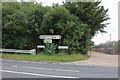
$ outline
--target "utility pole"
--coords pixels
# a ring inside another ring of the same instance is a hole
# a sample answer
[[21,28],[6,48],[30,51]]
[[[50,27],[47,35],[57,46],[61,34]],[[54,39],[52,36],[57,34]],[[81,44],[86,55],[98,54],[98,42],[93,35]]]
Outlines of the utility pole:
[[[112,48],[113,50],[112,45],[109,46],[110,50],[109,48],[110,52],[111,55],[112,53]],[[112,44],[111,41],[111,33],[110,36],[110,44]]]
[[111,33],[110,35],[110,42],[111,40]]
[[116,49],[115,45],[116,47],[115,41],[113,41],[112,46],[112,54],[115,55],[116,53]]

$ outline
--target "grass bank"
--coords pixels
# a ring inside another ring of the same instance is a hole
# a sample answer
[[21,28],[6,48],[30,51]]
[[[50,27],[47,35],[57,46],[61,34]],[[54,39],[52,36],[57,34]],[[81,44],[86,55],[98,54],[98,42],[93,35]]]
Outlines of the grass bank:
[[0,57],[4,58],[5,59],[9,59],[22,60],[35,61],[49,61],[62,62],[67,62],[80,61],[85,60],[89,58],[87,55],[77,54],[67,55],[63,54],[55,55],[49,55],[51,56],[43,54],[39,54],[32,56],[34,55],[24,54],[16,54],[6,53],[2,53],[1,55],[0,53]]
[[2,58],[2,54],[0,52],[0,58]]

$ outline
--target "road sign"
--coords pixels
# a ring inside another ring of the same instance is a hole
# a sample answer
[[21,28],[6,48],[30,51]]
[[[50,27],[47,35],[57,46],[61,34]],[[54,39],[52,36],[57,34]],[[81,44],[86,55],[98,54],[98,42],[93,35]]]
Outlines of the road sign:
[[58,49],[68,49],[68,46],[58,46]]
[[[39,38],[42,39],[43,39],[44,43],[52,43],[52,39],[61,39],[61,35],[40,35]],[[66,50],[70,47],[66,46],[58,46],[58,49],[66,49]],[[37,48],[45,48],[45,46],[39,46],[41,45],[37,46]]]
[[61,39],[61,35],[40,35],[39,38],[42,39]]
[[37,48],[45,48],[45,46],[43,45],[38,45]]
[[52,39],[44,39],[44,43],[52,43]]
[[52,35],[52,39],[61,39],[61,35]]

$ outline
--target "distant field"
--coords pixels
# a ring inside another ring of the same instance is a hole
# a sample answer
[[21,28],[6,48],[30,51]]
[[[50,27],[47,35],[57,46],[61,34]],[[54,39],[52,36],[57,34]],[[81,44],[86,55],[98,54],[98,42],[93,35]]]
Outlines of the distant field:
[[32,56],[34,55],[24,54],[17,54],[3,53],[4,54],[0,54],[0,58],[1,57],[5,59],[11,59],[22,60],[35,61],[50,61],[63,62],[67,62],[80,61],[85,60],[89,58],[89,56],[80,54],[76,54],[68,55],[63,54],[55,55],[51,55],[39,54]]

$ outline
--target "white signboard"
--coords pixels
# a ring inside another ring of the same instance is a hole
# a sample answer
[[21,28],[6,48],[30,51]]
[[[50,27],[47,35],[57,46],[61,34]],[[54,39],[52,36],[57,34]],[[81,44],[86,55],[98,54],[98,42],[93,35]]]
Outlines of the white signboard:
[[43,45],[38,45],[37,48],[45,48],[45,46]]
[[44,43],[52,43],[52,39],[44,39]]
[[61,39],[61,35],[52,35],[52,39]]
[[58,49],[68,49],[68,46],[58,46]]
[[45,37],[50,37],[46,35],[40,35],[39,38],[41,39],[45,39]]
[[61,35],[40,35],[39,38],[42,39],[61,39]]

